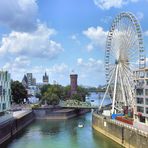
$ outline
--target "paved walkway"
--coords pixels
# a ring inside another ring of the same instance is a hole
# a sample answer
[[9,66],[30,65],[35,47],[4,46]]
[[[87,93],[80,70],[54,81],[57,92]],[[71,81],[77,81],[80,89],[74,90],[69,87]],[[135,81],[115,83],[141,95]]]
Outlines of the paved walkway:
[[13,116],[11,112],[10,114],[6,114],[2,116],[0,116],[0,124],[5,122],[9,120],[12,120],[13,118]]
[[25,115],[31,112],[31,110],[20,110],[22,111],[17,111],[13,112],[13,117],[18,118],[20,118]]

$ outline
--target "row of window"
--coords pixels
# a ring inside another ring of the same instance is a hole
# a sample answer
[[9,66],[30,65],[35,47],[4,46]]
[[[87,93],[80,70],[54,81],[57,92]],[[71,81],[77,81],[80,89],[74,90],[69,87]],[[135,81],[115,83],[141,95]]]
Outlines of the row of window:
[[[144,107],[138,106],[137,107],[137,112],[139,112],[144,113]],[[148,113],[148,107],[145,108],[145,112],[147,115]]]
[[144,93],[144,89],[136,89],[136,95],[143,95],[148,96],[148,89],[145,89],[145,95]]
[[[137,100],[137,104],[144,104],[144,98],[139,98],[138,96]],[[145,98],[145,105],[148,105],[148,98]]]
[[6,108],[6,103],[0,103],[0,110],[5,110]]
[[144,72],[146,71],[138,71],[140,72],[136,72],[136,76],[139,78],[144,78],[144,77],[148,78],[148,71]]
[[136,81],[136,85],[142,87],[144,86],[144,83],[147,87],[148,85],[148,80],[147,79],[145,80],[138,80]]

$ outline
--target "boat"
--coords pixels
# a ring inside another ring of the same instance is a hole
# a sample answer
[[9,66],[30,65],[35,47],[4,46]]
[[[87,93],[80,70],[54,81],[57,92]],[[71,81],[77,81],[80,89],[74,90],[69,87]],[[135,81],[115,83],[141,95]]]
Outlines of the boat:
[[83,124],[79,124],[78,127],[81,128],[85,126]]
[[84,98],[87,100],[90,98],[87,96]]

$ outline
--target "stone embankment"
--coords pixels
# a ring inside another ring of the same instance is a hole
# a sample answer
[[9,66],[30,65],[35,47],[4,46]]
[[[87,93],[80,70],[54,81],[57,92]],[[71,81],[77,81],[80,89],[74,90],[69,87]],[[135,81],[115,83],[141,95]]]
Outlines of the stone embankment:
[[33,109],[33,113],[34,113],[36,119],[69,119],[75,117],[79,115],[84,114],[91,111],[89,110],[91,109],[69,109],[59,108],[55,109],[49,108],[35,108],[37,109]]
[[102,116],[103,115],[98,115],[98,114],[94,112],[92,118],[92,126],[94,129],[108,137],[118,143],[124,147],[131,148],[147,148],[148,146],[148,132],[144,131],[143,131],[132,126],[121,122],[119,121],[114,120],[110,119],[107,118]]
[[33,112],[28,110],[29,111],[25,110],[27,111],[20,111],[14,112],[12,116],[11,117],[11,118],[4,120],[1,122],[0,123],[0,145],[4,142],[11,138],[12,137],[26,126],[31,123],[34,119],[34,117]]

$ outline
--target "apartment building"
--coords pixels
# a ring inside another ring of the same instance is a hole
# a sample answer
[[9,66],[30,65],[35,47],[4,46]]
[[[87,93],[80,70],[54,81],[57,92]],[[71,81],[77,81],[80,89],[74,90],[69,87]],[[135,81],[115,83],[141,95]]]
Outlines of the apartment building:
[[137,121],[145,123],[147,126],[148,124],[148,68],[144,68],[146,69],[140,69],[134,72],[135,76],[136,87],[135,91],[136,89],[136,95],[135,100],[136,104],[135,113],[136,111],[135,118]]
[[10,74],[6,71],[0,71],[0,113],[5,111],[9,109],[10,109],[11,99],[11,81]]

